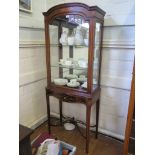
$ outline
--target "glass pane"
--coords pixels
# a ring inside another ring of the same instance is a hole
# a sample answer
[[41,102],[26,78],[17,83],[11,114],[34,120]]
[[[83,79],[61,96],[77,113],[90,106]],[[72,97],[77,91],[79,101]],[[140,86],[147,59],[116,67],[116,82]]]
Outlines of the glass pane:
[[100,56],[100,49],[101,35],[101,25],[100,23],[96,23],[95,36],[95,40],[94,55],[93,70],[93,87],[96,87],[98,85],[99,81],[98,82],[99,78],[99,68],[100,66],[99,67],[100,63],[99,65],[100,58],[99,60]]
[[78,15],[65,15],[67,16],[62,16],[58,17],[53,21],[49,27],[50,33],[50,42],[51,72],[51,80],[54,84],[58,85],[62,85],[65,87],[69,87],[74,89],[86,91],[87,89],[87,80],[88,58],[88,53],[89,23],[85,21],[83,17]]

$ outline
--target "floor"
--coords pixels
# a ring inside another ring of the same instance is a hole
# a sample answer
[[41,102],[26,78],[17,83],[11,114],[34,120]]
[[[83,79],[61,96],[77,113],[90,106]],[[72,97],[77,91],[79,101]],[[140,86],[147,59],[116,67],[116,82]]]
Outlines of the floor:
[[[87,155],[122,155],[123,143],[117,140],[110,137],[99,134],[98,139],[95,139],[95,137],[94,133],[90,132],[90,141],[89,152]],[[55,127],[53,126],[51,127],[53,135],[59,139],[73,145],[77,147],[76,155],[86,155],[85,151],[85,140],[80,134],[77,129],[75,129],[72,131],[66,131],[64,128],[64,127],[59,126]],[[35,130],[31,137],[31,141],[32,140],[36,137],[43,132],[48,131],[47,128],[47,123],[45,123]],[[85,130],[83,129],[82,129],[83,131]]]

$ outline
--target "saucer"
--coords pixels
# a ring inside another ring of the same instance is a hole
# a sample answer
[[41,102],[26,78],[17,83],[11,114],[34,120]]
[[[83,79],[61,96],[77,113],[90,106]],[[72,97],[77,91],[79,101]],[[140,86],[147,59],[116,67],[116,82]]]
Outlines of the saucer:
[[70,79],[77,79],[79,77],[75,74],[69,74],[65,76],[65,78]]
[[59,62],[57,63],[60,65],[66,67],[71,67],[75,65],[73,64],[67,64]]
[[70,82],[66,84],[68,85],[66,86],[71,87],[77,87],[81,85],[79,84],[81,83],[77,82],[73,84]]

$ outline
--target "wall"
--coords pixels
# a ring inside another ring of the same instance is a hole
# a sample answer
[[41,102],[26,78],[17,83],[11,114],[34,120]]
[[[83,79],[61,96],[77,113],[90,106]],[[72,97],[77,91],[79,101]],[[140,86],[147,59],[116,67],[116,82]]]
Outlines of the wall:
[[30,13],[20,12],[19,17],[20,15],[19,22],[19,57],[19,76],[20,74],[19,81],[20,85],[19,86],[19,121],[20,123],[29,127],[34,128],[44,121],[46,120],[46,102],[45,97],[46,75],[45,57],[44,34],[44,24],[43,19],[42,12],[46,10],[46,5],[45,1],[39,0],[33,0],[32,3],[32,13]]
[[[134,55],[134,0],[107,0],[103,1],[99,0],[89,0],[86,2],[83,0],[78,0],[77,2],[81,2],[90,5],[97,5],[107,12],[105,19],[105,23],[103,47],[103,54],[101,84],[102,91],[101,94],[100,121],[99,122],[99,131],[113,136],[122,139],[124,138],[124,134],[127,112],[130,90],[130,84],[131,80]],[[47,0],[44,2],[40,0],[33,0],[33,10],[31,14],[20,13],[20,122],[31,127],[35,127],[39,123],[46,119],[46,112],[45,93],[44,89],[46,85],[46,75],[44,47],[44,40],[43,17],[41,13],[54,5],[66,2],[75,2],[74,0]],[[66,115],[73,116],[78,119],[85,120],[85,109],[84,105],[76,105],[64,104],[64,108],[63,113]],[[51,104],[52,109],[51,114],[58,116],[58,104]],[[95,108],[93,106],[91,122],[93,125],[95,118]],[[53,102],[58,102],[55,98]]]
[[[102,68],[101,79],[101,99],[99,127],[99,131],[118,138],[123,139],[124,137],[124,133],[126,121],[128,105],[129,98],[133,64],[134,58],[134,27],[135,29],[134,22],[134,1],[128,0],[107,0],[103,1],[99,0],[88,0],[87,2],[83,0],[47,0],[47,10],[52,6],[62,3],[73,2],[80,2],[85,3],[89,5],[97,5],[101,8],[106,11],[105,24],[104,32],[103,51],[102,65],[101,70]],[[64,103],[64,107],[63,111],[64,115],[73,116],[78,119],[85,121],[85,105],[72,105]],[[51,104],[52,109],[51,114],[58,116],[59,110],[58,104]],[[92,112],[91,124],[95,124],[95,107],[93,107]],[[54,99],[54,102],[58,102],[57,99]]]

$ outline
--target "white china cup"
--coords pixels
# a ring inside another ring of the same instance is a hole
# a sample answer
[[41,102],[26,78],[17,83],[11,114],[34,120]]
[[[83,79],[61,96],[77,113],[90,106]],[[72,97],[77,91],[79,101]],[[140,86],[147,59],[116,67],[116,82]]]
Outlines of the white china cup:
[[76,84],[77,80],[78,79],[71,79],[70,82],[72,85]]
[[84,75],[80,75],[79,78],[86,78],[86,76]]
[[70,60],[66,60],[65,63],[65,65],[69,66],[72,65],[72,61]]
[[65,60],[64,59],[60,59],[60,64],[63,65],[65,64]]

